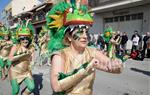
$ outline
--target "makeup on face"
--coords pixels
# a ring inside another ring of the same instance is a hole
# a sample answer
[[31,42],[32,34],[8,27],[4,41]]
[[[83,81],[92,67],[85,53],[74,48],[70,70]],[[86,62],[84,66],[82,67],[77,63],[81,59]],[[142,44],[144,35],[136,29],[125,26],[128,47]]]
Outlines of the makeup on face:
[[79,29],[77,29],[77,30],[73,35],[73,39],[75,40],[79,40],[80,38],[84,33],[85,31],[87,37],[88,35],[88,31]]
[[[72,35],[73,39],[75,40],[79,40],[81,36],[82,36],[85,32],[88,37],[89,32],[88,34],[89,26],[83,25],[78,25],[76,26],[71,26],[70,28],[71,30],[69,31],[73,34]],[[76,33],[73,33],[71,32],[75,32]]]

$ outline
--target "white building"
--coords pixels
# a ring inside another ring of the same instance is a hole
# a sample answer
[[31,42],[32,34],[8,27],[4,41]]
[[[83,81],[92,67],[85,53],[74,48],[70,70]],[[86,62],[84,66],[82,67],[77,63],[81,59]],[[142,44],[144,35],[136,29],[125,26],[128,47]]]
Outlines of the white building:
[[22,13],[26,12],[30,10],[34,7],[42,3],[44,1],[42,0],[13,0],[11,1],[12,5],[12,16],[15,16]]
[[94,12],[94,24],[92,30],[94,33],[103,32],[107,24],[111,25],[114,31],[118,31],[118,30],[122,32],[127,32],[130,38],[135,30],[139,31],[139,34],[144,34],[144,33],[149,31],[150,33],[150,0],[89,0],[89,4],[90,4],[92,8],[92,12]]
[[10,3],[6,5],[4,9],[2,11],[0,15],[1,16],[2,24],[6,26],[7,28],[11,26],[12,24],[12,19],[11,21],[12,17],[12,12],[11,1]]

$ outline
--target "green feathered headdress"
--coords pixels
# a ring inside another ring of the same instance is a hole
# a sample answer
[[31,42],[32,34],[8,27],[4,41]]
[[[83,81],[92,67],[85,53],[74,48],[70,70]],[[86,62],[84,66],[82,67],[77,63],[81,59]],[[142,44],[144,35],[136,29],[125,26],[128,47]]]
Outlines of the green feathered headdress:
[[63,2],[61,2],[57,4],[50,10],[46,16],[47,25],[48,29],[52,30],[50,32],[50,40],[48,44],[49,53],[50,52],[51,52],[59,50],[65,48],[63,47],[67,47],[64,45],[63,38],[64,40],[65,31],[67,28],[67,26],[72,25],[79,25],[81,24],[88,25],[88,26],[93,24],[93,19],[92,17],[88,12],[87,6],[82,2],[84,1],[88,1],[86,0],[66,0]]
[[0,39],[3,39],[5,35],[7,35],[11,36],[10,30],[8,29],[3,25],[1,25],[0,28]]
[[15,39],[16,37],[16,36],[15,32],[11,30],[6,28],[5,26],[1,25],[0,28],[0,39],[4,39],[5,34],[6,35],[9,35],[11,40],[14,42],[12,43],[16,43]]
[[4,26],[2,26],[0,30],[0,35],[3,36],[11,34],[10,33],[8,29]]
[[112,36],[112,32],[113,32],[112,28],[110,26],[108,27],[104,30],[104,34],[103,35],[104,41],[108,43],[110,40]]
[[3,29],[3,26],[0,22],[0,40],[2,40],[3,32],[2,27]]
[[22,21],[20,20],[18,27],[17,25],[16,36],[18,38],[21,36],[27,36],[32,39],[34,31],[34,29],[32,25],[29,21],[31,20],[30,19]]

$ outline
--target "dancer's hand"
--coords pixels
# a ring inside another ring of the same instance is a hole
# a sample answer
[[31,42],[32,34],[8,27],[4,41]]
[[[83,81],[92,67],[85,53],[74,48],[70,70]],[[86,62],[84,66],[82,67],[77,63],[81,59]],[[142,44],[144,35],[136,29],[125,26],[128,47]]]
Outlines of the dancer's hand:
[[12,45],[6,45],[2,48],[7,49],[8,49],[12,47]]
[[89,62],[90,62],[86,68],[86,72],[87,74],[93,72],[95,70],[94,65],[95,64],[99,62],[97,59],[93,58],[91,58]]
[[117,73],[121,73],[123,68],[123,65],[121,60],[116,58],[115,59],[111,59],[108,63],[107,65],[108,71],[108,72]]
[[95,59],[93,59],[93,68],[97,68],[96,69],[108,72],[113,73],[121,73],[123,67],[122,62],[121,60],[117,59],[109,60],[109,61],[105,63],[101,63],[99,60]]

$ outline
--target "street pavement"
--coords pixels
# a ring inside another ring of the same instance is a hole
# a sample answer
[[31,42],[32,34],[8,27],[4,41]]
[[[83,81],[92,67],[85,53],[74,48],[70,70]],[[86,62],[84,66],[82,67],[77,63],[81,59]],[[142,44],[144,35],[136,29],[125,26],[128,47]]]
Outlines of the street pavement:
[[[96,78],[94,84],[93,95],[150,95],[150,59],[144,59],[144,61],[138,61],[130,59],[124,63],[125,67],[122,73],[120,74],[113,74],[100,71],[97,70],[96,73]],[[33,69],[33,77],[35,81],[35,85],[36,85],[35,89],[31,95],[52,95],[52,90],[50,84],[50,76],[49,70],[50,72],[50,66],[44,65],[40,67],[39,65],[35,65]],[[4,80],[5,81],[0,80],[0,95],[11,95],[11,88],[10,83],[8,79]],[[26,87],[25,86],[23,82],[20,89],[20,93],[21,93],[22,89]],[[18,94],[20,95],[22,94]]]

